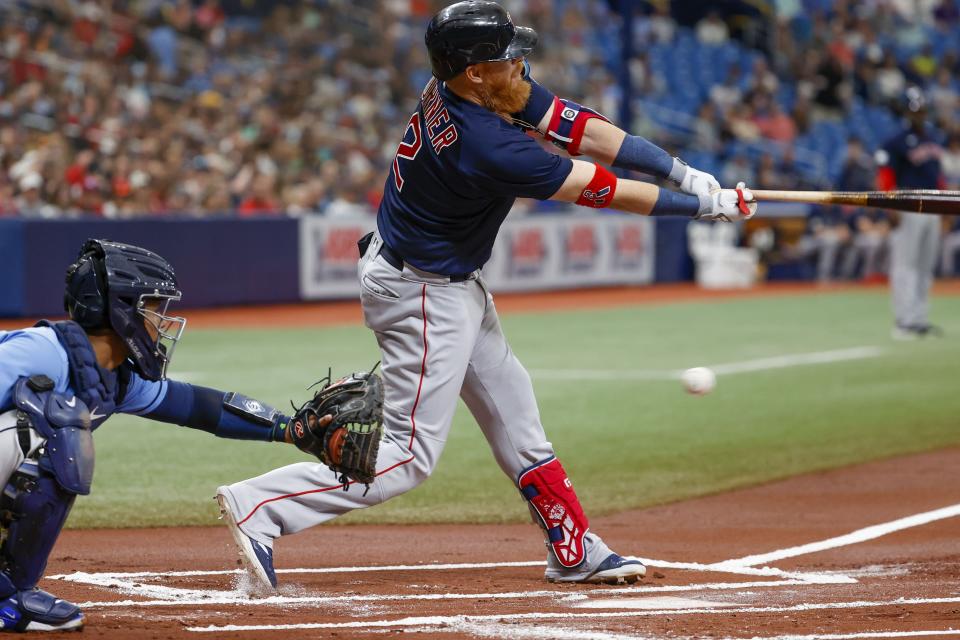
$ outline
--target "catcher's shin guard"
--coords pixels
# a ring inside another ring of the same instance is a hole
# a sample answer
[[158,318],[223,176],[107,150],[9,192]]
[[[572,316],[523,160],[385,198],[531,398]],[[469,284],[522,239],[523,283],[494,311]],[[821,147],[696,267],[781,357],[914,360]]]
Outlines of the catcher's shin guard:
[[548,545],[558,562],[564,567],[570,568],[578,566],[585,560],[584,538],[589,528],[589,524],[570,481],[558,459],[553,456],[541,461],[521,472],[518,482],[521,493],[528,502],[535,519],[545,531]]
[[0,560],[2,567],[0,574],[0,597],[6,597],[15,592],[34,588],[42,576],[50,553],[67,518],[76,496],[64,490],[54,476],[39,468],[35,461],[27,460],[12,475],[0,500],[0,516],[6,531],[5,539],[0,547]]

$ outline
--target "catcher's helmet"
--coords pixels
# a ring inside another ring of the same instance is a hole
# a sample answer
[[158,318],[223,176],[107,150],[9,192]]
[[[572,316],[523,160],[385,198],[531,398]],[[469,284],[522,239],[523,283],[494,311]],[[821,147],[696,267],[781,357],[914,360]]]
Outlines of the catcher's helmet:
[[508,12],[494,1],[467,0],[446,7],[432,18],[427,28],[425,39],[434,76],[443,81],[451,79],[472,64],[520,58],[530,53],[537,44],[538,36],[533,28],[515,26]]
[[[181,299],[173,267],[160,256],[140,247],[103,240],[90,239],[83,244],[76,262],[67,268],[64,306],[71,319],[88,331],[110,328],[121,338],[127,347],[134,367],[145,379],[156,380],[163,379],[174,349],[186,323],[185,319],[166,315],[168,304]],[[156,340],[147,329],[144,322],[149,322],[156,330]]]

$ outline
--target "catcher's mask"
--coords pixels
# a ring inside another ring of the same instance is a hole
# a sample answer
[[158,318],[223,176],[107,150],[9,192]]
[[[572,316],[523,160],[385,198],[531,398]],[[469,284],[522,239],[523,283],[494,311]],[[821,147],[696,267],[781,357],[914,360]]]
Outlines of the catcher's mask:
[[164,380],[176,345],[187,323],[184,318],[167,315],[169,304],[182,298],[172,266],[159,255],[140,247],[104,240],[91,240],[83,243],[76,262],[66,269],[65,309],[71,318],[88,332],[108,328],[117,334],[128,348],[131,362],[138,373],[148,380]]

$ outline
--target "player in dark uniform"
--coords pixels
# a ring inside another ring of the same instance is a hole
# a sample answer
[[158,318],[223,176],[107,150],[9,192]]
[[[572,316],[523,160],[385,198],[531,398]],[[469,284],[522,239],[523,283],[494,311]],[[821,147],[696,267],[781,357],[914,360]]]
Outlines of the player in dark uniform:
[[[910,340],[943,332],[929,321],[929,294],[939,253],[942,221],[939,217],[912,213],[891,214],[896,225],[891,235],[891,264],[890,268],[891,298],[895,322],[892,332],[893,339]],[[883,190],[902,189],[939,189],[944,185],[940,160],[944,150],[942,134],[928,122],[925,96],[920,88],[912,87],[906,91],[905,102],[906,127],[889,141],[877,152],[878,176],[878,187]]]
[[[721,190],[714,177],[689,167],[642,138],[627,135],[596,112],[555,96],[532,79],[524,59],[538,41],[534,30],[514,25],[508,13],[495,2],[469,1],[448,6],[431,20],[425,35],[434,77],[426,86],[402,136],[378,214],[377,231],[364,238],[359,273],[365,322],[375,333],[382,351],[385,437],[379,449],[376,478],[369,491],[341,491],[337,479],[314,464],[291,465],[217,490],[228,520],[261,545],[271,545],[277,537],[319,524],[347,511],[376,504],[413,488],[431,474],[444,445],[458,400],[461,396],[482,429],[502,470],[514,481],[546,535],[548,550],[546,579],[559,582],[633,582],[646,571],[639,560],[614,553],[590,528],[573,487],[544,433],[529,376],[508,346],[480,269],[489,258],[498,229],[517,198],[554,199],[596,208],[611,207],[640,214],[735,220],[752,216],[757,206],[746,188]],[[573,154],[584,153],[621,168],[641,170],[672,180],[688,193],[677,193],[642,182],[620,179],[603,166],[549,153],[527,133],[536,131]],[[600,432],[605,425],[585,425]]]

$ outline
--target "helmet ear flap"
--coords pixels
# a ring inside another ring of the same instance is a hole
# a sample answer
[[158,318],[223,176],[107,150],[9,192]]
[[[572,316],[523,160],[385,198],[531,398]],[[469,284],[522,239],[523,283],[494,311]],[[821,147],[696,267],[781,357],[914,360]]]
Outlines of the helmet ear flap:
[[83,247],[77,261],[67,268],[65,279],[64,307],[69,317],[86,330],[94,330],[109,326],[108,315],[108,302],[103,248],[99,244],[88,241]]

